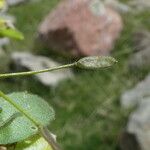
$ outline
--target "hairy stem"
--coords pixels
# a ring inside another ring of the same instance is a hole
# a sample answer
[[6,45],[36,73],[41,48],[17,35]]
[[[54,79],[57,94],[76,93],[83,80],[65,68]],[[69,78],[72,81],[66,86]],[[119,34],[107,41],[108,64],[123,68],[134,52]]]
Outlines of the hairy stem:
[[35,71],[30,71],[24,72],[12,73],[0,74],[0,78],[8,78],[13,77],[24,76],[33,75],[41,73],[53,71],[66,68],[74,67],[76,64],[77,63],[71,63],[73,64],[69,64],[61,66],[51,68]]

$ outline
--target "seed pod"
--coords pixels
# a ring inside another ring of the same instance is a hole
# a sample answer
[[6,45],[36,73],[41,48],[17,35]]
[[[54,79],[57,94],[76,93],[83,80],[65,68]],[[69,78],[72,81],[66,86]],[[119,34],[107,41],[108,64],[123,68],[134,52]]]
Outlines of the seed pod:
[[76,62],[76,66],[80,68],[89,69],[96,69],[109,67],[115,64],[116,62],[117,64],[117,60],[115,58],[107,56],[89,56],[91,57],[87,57],[83,58]]

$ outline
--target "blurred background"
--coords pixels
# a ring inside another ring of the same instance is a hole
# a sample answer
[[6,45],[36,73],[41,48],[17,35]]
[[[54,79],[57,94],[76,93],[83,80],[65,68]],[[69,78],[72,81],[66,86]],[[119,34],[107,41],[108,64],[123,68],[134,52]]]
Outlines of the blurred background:
[[38,95],[44,98],[55,109],[56,115],[56,119],[49,128],[53,133],[57,135],[57,139],[64,150],[149,150],[150,146],[150,77],[149,73],[150,69],[150,0],[71,0],[7,0],[7,7],[2,16],[11,20],[20,31],[24,34],[25,38],[23,41],[10,40],[6,38],[0,39],[0,73],[9,72],[31,70],[36,70],[63,64],[67,64],[86,56],[100,55],[98,56],[108,55],[112,56],[118,60],[117,65],[107,69],[87,71],[88,70],[72,69],[50,73],[45,73],[38,76],[0,80],[0,89],[7,93],[15,91],[27,91]]

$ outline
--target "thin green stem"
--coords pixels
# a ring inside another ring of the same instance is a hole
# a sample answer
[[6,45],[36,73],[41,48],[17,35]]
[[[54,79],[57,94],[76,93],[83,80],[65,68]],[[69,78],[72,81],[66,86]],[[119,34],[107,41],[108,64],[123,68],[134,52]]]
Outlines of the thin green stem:
[[36,120],[26,111],[20,106],[16,103],[9,97],[6,95],[1,91],[0,92],[0,96],[5,100],[16,108],[19,112],[25,116],[38,127],[41,126],[39,122]]
[[73,64],[69,64],[61,66],[51,68],[35,71],[30,71],[24,72],[12,73],[0,74],[0,78],[8,78],[13,77],[24,76],[33,75],[41,73],[53,71],[66,68],[74,67],[76,64],[77,63],[71,63]]

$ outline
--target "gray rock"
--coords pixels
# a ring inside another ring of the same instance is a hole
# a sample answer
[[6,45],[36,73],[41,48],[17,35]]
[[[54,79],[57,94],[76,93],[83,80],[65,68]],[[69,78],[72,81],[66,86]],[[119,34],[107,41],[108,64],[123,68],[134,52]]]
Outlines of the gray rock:
[[139,30],[135,32],[133,38],[133,42],[135,47],[134,48],[135,51],[142,51],[149,48],[150,50],[150,34],[149,30],[137,29]]
[[106,0],[104,1],[105,5],[106,5],[116,10],[121,13],[127,13],[131,11],[131,8],[127,5],[123,3],[119,2],[121,1],[115,0]]
[[150,32],[145,30],[144,31],[140,31],[135,33],[134,38],[134,42],[133,40],[135,47],[134,49],[135,53],[133,55],[132,54],[129,60],[129,66],[132,70],[141,69],[149,69],[150,67]]
[[146,79],[137,84],[133,89],[129,90],[122,94],[121,99],[121,105],[125,108],[132,107],[136,105],[146,97],[150,96],[150,75],[148,75]]
[[[18,71],[21,70],[26,69],[31,71],[40,70],[53,67],[59,66],[60,64],[54,61],[53,60],[43,56],[39,56],[33,55],[29,53],[22,53],[16,52],[11,55],[12,64],[13,63]],[[72,71],[71,73],[70,69],[64,69],[62,70],[56,71],[43,73],[35,75],[36,77],[40,82],[46,86],[55,86],[61,81],[68,78],[72,78],[73,76]]]
[[[128,5],[132,7],[133,9],[134,14],[135,13],[139,11],[142,11],[147,9],[148,11],[150,8],[150,1],[148,0],[131,0],[133,1],[129,1]],[[135,10],[136,10],[136,11],[135,12]]]
[[142,51],[140,51],[131,56],[130,60],[129,61],[129,66],[131,70],[137,70],[135,69],[145,70],[150,68],[150,48],[146,49]]
[[[140,103],[139,106],[136,111],[132,113],[129,119],[129,121],[127,127],[127,131],[125,131],[129,134],[125,137],[124,136],[122,143],[126,143],[126,141],[128,141],[132,139],[128,135],[134,135],[134,137],[137,142],[135,143],[139,146],[131,144],[132,142],[133,140],[127,143],[131,143],[129,144],[132,145],[133,145],[133,149],[130,150],[138,150],[136,148],[136,147],[140,147],[139,150],[149,150],[150,148],[150,97],[146,97],[148,98],[144,98]],[[124,149],[123,147],[123,150],[128,150],[130,149]],[[127,148],[127,145],[126,146]]]

